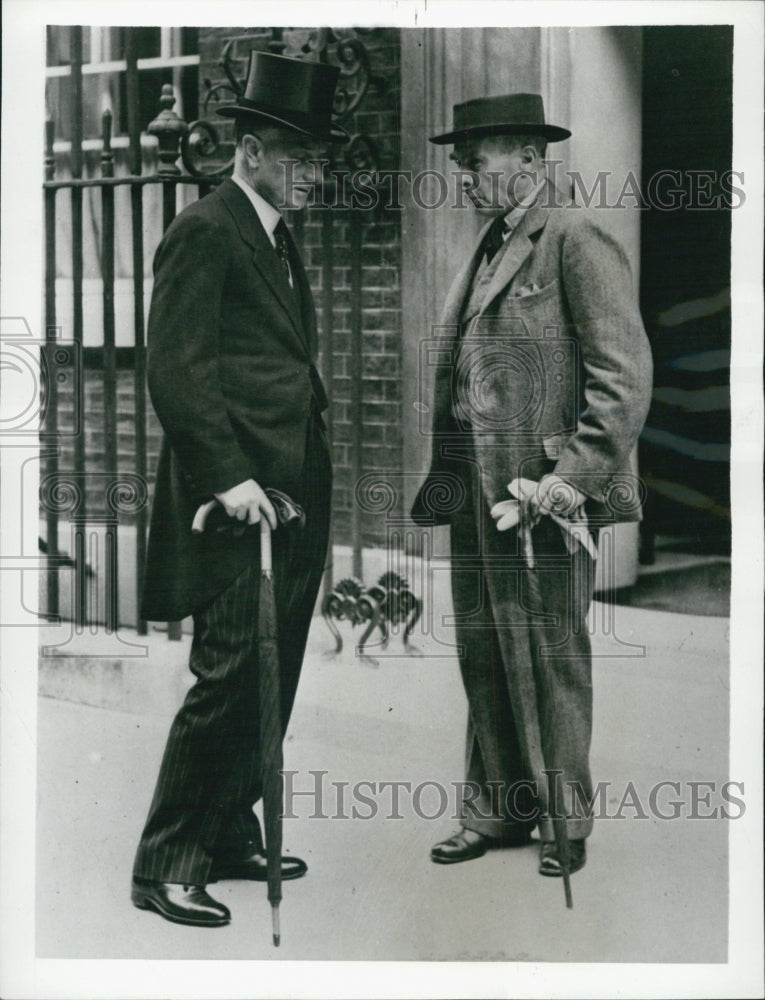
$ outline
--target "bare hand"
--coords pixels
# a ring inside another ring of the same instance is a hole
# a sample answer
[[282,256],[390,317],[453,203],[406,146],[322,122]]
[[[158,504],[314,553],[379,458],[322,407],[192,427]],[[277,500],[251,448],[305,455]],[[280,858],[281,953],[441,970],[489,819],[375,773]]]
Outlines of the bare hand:
[[266,494],[254,480],[249,479],[225,491],[214,495],[223,506],[229,516],[253,525],[259,522],[263,514],[273,529],[277,528],[277,518],[273,507]]

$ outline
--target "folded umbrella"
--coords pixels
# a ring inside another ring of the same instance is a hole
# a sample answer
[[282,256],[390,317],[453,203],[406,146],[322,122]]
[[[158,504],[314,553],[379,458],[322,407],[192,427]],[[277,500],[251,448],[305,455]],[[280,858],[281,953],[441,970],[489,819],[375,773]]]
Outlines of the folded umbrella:
[[283,767],[280,675],[271,545],[271,527],[263,515],[260,520],[261,530],[261,572],[258,613],[260,726],[264,824],[266,837],[268,896],[272,911],[273,944],[278,947],[280,943],[280,926],[279,905],[282,899],[281,880],[283,786]]
[[[260,517],[261,563],[258,609],[258,630],[259,652],[258,658],[262,786],[263,809],[266,845],[268,897],[272,914],[272,938],[275,946],[280,946],[280,903],[282,898],[281,879],[283,792],[283,762],[280,675],[277,622],[274,589],[271,528],[265,516]],[[303,509],[282,492],[266,488],[266,493],[274,508],[279,526],[303,525],[305,518]],[[219,501],[213,500],[201,506],[196,513],[192,526],[194,533],[203,532],[207,516]]]

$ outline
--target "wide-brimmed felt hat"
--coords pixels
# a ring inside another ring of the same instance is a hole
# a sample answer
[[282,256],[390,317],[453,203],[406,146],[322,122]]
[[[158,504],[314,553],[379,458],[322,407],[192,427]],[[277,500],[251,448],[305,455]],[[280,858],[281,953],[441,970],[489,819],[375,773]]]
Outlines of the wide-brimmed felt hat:
[[525,134],[542,136],[549,141],[558,141],[570,137],[571,133],[568,129],[546,123],[542,96],[530,93],[516,93],[506,95],[470,100],[453,107],[453,131],[432,137],[430,141],[436,144],[456,143],[470,136],[476,138],[495,135],[514,135]]
[[268,119],[279,125],[323,141],[347,142],[351,138],[344,129],[332,121],[332,110],[336,84],[340,71],[337,67],[313,61],[285,57],[253,50],[250,54],[246,83],[243,94],[238,97],[236,103],[219,108],[217,114],[226,117],[245,117],[252,114]]

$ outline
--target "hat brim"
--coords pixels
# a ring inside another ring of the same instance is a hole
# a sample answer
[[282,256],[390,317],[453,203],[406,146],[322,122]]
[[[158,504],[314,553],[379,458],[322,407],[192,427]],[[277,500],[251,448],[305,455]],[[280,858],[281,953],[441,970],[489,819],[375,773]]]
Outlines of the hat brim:
[[567,139],[571,136],[571,132],[565,128],[548,124],[532,123],[518,123],[510,124],[500,123],[482,125],[450,132],[429,138],[429,142],[440,145],[457,143],[470,138],[482,138],[487,136],[504,135],[539,135],[551,142]]
[[350,135],[345,129],[333,122],[328,131],[318,131],[306,129],[285,117],[281,117],[272,113],[243,107],[239,105],[228,105],[217,109],[216,113],[220,116],[228,118],[248,117],[267,118],[292,131],[321,141],[330,142],[346,143],[350,141]]

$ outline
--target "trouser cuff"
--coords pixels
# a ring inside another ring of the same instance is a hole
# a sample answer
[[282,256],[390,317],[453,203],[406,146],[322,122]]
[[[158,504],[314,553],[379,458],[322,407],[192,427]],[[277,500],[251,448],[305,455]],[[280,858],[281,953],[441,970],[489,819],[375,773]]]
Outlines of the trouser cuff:
[[460,820],[463,828],[490,838],[510,843],[527,838],[536,825],[534,821],[523,823],[516,821],[508,821],[501,818],[495,818],[468,816]]
[[[593,819],[565,819],[567,839],[574,840],[584,839],[591,834],[593,826]],[[556,838],[552,819],[548,817],[540,817],[537,823],[541,841],[554,842]]]

